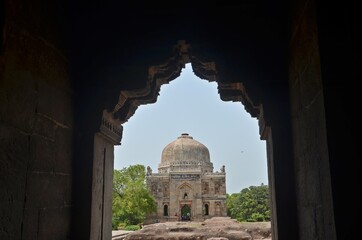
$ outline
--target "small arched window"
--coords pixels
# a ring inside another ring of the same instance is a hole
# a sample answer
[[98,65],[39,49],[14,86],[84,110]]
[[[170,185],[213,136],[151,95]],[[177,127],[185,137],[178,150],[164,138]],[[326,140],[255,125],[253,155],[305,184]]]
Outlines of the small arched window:
[[187,193],[184,193],[184,199],[187,200],[188,198],[188,197]]
[[205,215],[209,215],[209,205],[207,204],[205,204],[204,208],[205,206]]
[[164,213],[163,214],[164,216],[168,216],[168,205],[166,205],[168,204],[164,205]]
[[217,216],[221,216],[221,208],[220,203],[216,203],[215,208],[215,215]]

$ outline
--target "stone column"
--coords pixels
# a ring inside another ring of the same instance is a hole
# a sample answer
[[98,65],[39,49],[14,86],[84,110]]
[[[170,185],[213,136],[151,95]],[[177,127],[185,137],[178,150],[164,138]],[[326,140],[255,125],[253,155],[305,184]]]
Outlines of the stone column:
[[333,200],[330,171],[325,112],[323,82],[321,74],[320,56],[316,10],[316,1],[301,1],[296,2],[298,9],[293,20],[292,33],[290,41],[289,78],[292,125],[293,135],[293,147],[295,174],[295,183],[297,206],[299,234],[299,239],[328,239],[330,240],[337,239],[334,218]]
[[104,111],[100,128],[100,132],[95,134],[94,139],[93,170],[91,200],[91,219],[90,240],[108,240],[112,238],[112,189],[113,181],[114,159],[114,145],[120,143],[122,132],[122,126],[118,120],[114,120],[110,114]]

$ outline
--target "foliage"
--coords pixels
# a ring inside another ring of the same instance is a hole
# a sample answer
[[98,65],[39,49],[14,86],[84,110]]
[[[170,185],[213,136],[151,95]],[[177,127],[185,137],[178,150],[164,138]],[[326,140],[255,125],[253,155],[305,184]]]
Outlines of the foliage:
[[125,230],[128,231],[136,231],[141,229],[139,225],[129,225],[125,227]]
[[270,212],[269,189],[267,185],[262,184],[259,186],[251,186],[240,191],[240,193],[227,194],[227,198],[226,202],[227,206],[227,214],[232,218],[242,221],[254,222],[259,221],[270,221]]
[[132,165],[127,168],[124,168],[120,170],[114,170],[113,186],[113,190],[112,213],[113,213],[112,224],[113,229],[116,229],[121,223],[125,223],[127,225],[136,225],[143,222],[146,215],[155,211],[156,209],[156,202],[148,190],[145,181],[146,172],[144,165]]
[[126,227],[127,226],[126,223],[121,222],[121,223],[118,224],[118,229],[120,230],[124,230]]
[[[114,217],[114,215],[113,213],[112,220],[112,230],[124,229],[122,228],[123,227],[119,225],[122,224],[119,219],[118,217]],[[112,207],[113,209],[113,206]]]
[[237,199],[239,195],[239,193],[234,193],[230,195],[228,193],[227,196],[226,200],[227,210],[227,215],[231,217],[236,219],[238,217],[236,217],[240,211],[240,208],[238,204],[237,203]]

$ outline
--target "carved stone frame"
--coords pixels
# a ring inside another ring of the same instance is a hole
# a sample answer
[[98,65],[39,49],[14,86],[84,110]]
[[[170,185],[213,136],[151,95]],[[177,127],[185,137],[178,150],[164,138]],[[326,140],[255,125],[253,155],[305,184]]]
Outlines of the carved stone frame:
[[[265,121],[263,115],[263,108],[262,104],[256,106],[249,97],[245,88],[241,82],[233,83],[223,83],[218,81],[217,72],[217,67],[214,62],[204,62],[194,55],[192,51],[191,45],[182,40],[174,46],[172,55],[169,60],[162,64],[148,67],[148,79],[144,88],[130,91],[121,91],[117,102],[112,111],[103,110],[101,125],[99,131],[105,142],[115,145],[119,145],[122,139],[123,123],[128,121],[133,115],[140,105],[155,103],[159,94],[161,86],[170,82],[180,76],[182,68],[184,68],[186,63],[191,63],[195,75],[210,82],[216,81],[221,100],[226,101],[241,102],[246,110],[250,115],[258,120],[260,138],[267,141],[267,158],[269,185],[271,200],[271,209],[272,221],[273,239],[277,240],[276,204],[275,206],[274,189],[275,185],[274,180],[271,133],[270,128],[265,125]],[[102,213],[100,221],[100,215],[92,215],[91,224],[91,228],[97,228],[101,227],[97,223],[105,221],[104,219],[111,219],[111,211],[106,209]],[[103,173],[103,186],[112,186],[112,178]],[[112,163],[112,169],[105,169],[102,171],[113,174],[113,161]],[[92,210],[98,207],[99,203],[92,201]],[[99,193],[92,190],[92,199],[98,197],[94,197]],[[91,239],[98,239],[96,235],[91,233]],[[95,185],[99,179],[93,178],[93,185]],[[103,205],[110,200],[103,199]],[[102,239],[107,239],[103,233]],[[107,196],[111,196],[108,192]],[[94,159],[95,163],[98,160]],[[111,206],[106,207],[111,208]]]

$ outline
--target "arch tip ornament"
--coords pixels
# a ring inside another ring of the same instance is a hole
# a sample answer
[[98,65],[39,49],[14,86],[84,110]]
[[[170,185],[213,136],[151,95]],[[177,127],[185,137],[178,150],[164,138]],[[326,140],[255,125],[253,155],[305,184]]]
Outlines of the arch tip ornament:
[[108,112],[107,110],[103,110],[100,129],[99,129],[101,134],[115,145],[120,145],[120,144],[122,137],[123,131],[123,127],[120,121],[119,120],[114,118],[112,112]]

